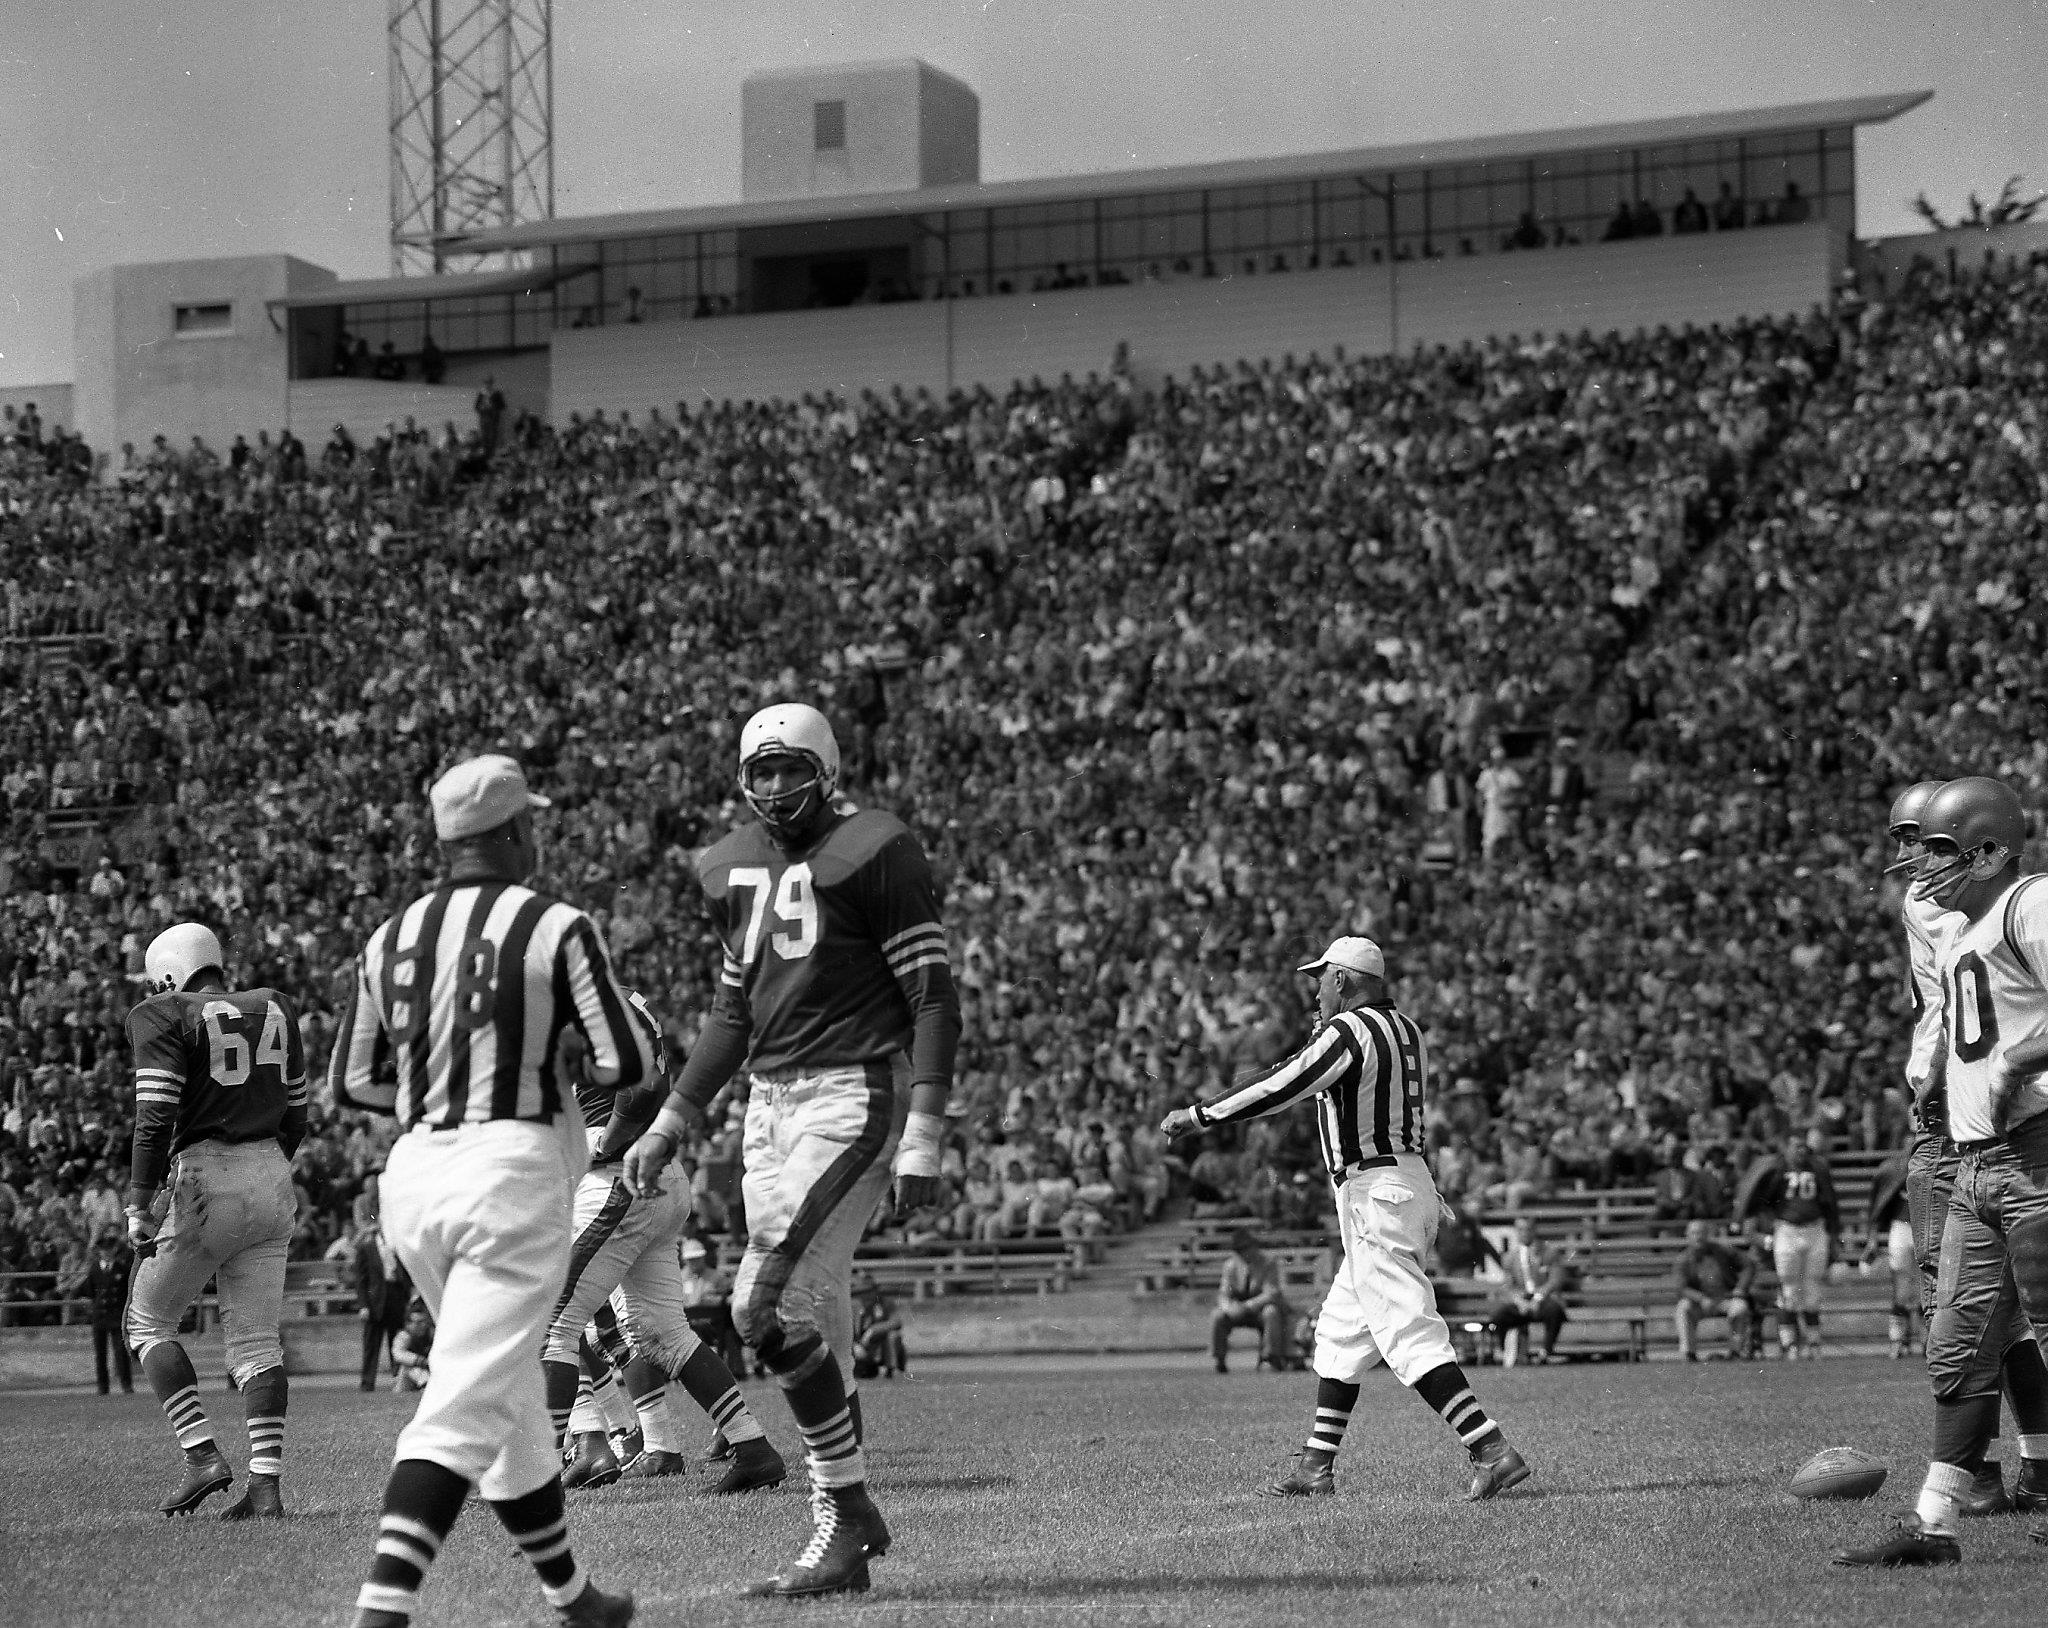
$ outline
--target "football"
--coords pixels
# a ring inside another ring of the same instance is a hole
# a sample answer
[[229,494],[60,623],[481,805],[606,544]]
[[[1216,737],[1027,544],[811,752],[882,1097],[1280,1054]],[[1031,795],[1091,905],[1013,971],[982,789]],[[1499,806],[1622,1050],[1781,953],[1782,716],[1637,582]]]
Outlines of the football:
[[1886,1481],[1888,1467],[1884,1462],[1855,1448],[1843,1446],[1824,1449],[1817,1453],[1796,1472],[1790,1487],[1792,1495],[1804,1499],[1865,1499],[1875,1495]]

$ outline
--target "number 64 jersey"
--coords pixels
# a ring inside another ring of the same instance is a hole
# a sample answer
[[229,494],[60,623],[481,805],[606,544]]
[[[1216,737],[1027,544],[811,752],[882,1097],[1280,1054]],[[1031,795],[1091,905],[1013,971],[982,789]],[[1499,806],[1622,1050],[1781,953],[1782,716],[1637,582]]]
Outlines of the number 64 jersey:
[[205,1139],[241,1144],[285,1134],[294,1147],[305,1126],[307,1101],[302,1043],[293,1009],[283,995],[269,988],[243,990],[156,994],[130,1011],[127,1025],[134,1056],[136,1097],[135,1180],[153,1191],[172,1156]]
[[[2017,880],[1974,923],[1955,917],[1939,956],[1945,1038],[1948,1133],[1957,1143],[1987,1140],[2000,1133],[1993,1123],[1992,1082],[1995,1068],[2013,1048],[2048,1039],[2048,888],[2037,874]],[[2034,1078],[2014,1090],[2003,1120],[2005,1132],[2048,1110],[2048,1078]]]
[[[894,816],[872,809],[838,818],[804,851],[786,852],[756,823],[735,830],[701,855],[697,865],[706,903],[724,950],[713,1016],[750,1039],[746,1067],[752,1071],[811,1070],[881,1061],[910,1047],[919,1014],[937,1008],[949,1014],[951,1035],[958,1035],[958,1004],[935,887],[926,858],[914,835]],[[943,1059],[924,1060],[950,1078],[950,1044]]]

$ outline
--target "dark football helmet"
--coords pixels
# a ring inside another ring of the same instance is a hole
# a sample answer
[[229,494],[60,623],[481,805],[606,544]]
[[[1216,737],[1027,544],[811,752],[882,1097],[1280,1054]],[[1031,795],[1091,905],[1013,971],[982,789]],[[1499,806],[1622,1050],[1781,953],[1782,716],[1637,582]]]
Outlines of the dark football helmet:
[[1886,874],[1914,867],[1920,856],[1920,818],[1927,804],[1946,782],[1923,781],[1915,783],[1899,794],[1891,806],[1886,832],[1900,845],[1894,860],[1886,869]]
[[2027,819],[2017,795],[2000,781],[1973,775],[1948,782],[1925,804],[1919,820],[1919,836],[1924,849],[1912,886],[1913,897],[1945,904],[1966,885],[1997,875],[2023,848],[2027,834]]

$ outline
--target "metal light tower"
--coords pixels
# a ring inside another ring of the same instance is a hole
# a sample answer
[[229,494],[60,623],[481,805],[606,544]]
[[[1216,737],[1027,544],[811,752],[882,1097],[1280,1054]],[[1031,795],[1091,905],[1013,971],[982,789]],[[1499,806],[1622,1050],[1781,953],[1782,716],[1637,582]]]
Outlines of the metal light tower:
[[[450,270],[451,253],[438,242],[444,234],[501,227],[551,218],[554,211],[552,136],[552,0],[390,0],[390,204],[393,271],[404,275]],[[504,258],[454,252],[463,269],[477,269]]]

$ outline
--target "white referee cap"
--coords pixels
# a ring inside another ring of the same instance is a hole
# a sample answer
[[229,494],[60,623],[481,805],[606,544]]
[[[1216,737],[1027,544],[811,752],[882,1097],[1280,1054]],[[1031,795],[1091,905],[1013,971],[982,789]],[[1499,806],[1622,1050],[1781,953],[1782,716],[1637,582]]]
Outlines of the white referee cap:
[[487,754],[458,763],[435,782],[429,793],[437,838],[443,842],[456,841],[498,828],[524,810],[550,806],[550,799],[531,792],[518,762],[504,754]]
[[1384,978],[1384,960],[1380,947],[1372,940],[1359,936],[1343,936],[1334,940],[1320,958],[1297,968],[1301,973],[1320,974],[1326,967],[1335,965],[1351,972]]

